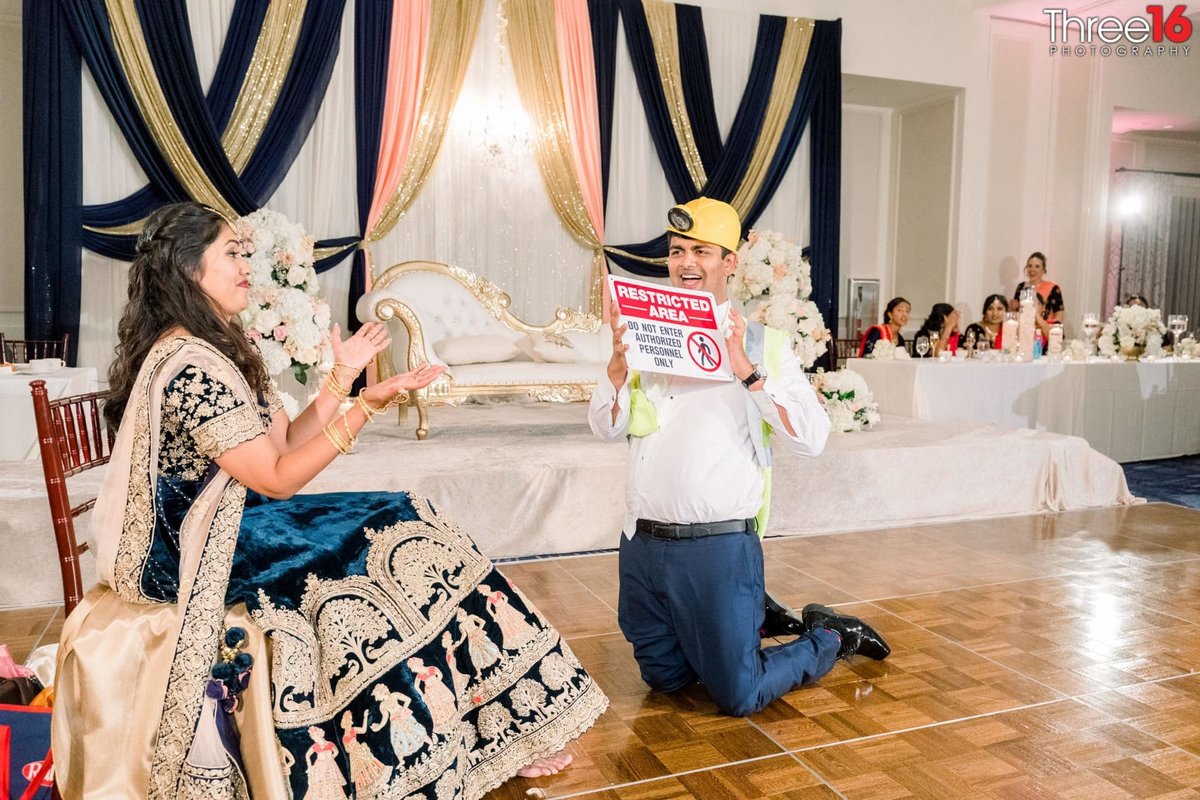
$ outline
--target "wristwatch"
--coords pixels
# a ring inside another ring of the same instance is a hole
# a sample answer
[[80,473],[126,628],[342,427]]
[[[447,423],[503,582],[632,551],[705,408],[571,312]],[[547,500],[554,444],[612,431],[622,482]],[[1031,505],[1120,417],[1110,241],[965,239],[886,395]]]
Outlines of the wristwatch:
[[754,365],[752,372],[747,376],[741,380],[744,386],[749,389],[757,382],[764,379],[764,376],[760,373],[758,365]]

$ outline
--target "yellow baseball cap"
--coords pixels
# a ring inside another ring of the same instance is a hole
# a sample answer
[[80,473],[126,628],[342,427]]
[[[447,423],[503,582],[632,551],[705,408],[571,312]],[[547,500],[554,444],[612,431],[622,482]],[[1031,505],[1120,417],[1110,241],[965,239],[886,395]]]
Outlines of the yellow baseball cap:
[[741,239],[741,226],[739,214],[732,206],[725,202],[705,197],[700,197],[686,203],[672,207],[668,212],[668,225],[666,230],[695,240],[717,245],[736,252],[739,247]]

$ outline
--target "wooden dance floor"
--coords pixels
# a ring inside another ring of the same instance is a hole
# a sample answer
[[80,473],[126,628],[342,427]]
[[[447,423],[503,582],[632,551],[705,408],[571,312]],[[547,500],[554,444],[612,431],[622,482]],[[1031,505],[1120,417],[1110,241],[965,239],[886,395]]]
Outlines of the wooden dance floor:
[[[559,628],[612,701],[611,710],[571,748],[575,763],[559,776],[510,782],[489,797],[517,800],[536,788],[542,797],[651,798],[1163,798],[1196,797],[1200,780],[1200,512],[1163,503],[1116,508],[770,540],[766,543],[768,584],[791,604],[822,601],[867,618],[888,638],[894,654],[882,663],[860,658],[839,665],[817,684],[797,689],[746,720],[720,716],[700,686],[667,697],[648,693],[616,622],[617,575],[615,554],[549,559],[508,564],[503,569]],[[0,612],[0,637],[21,661],[32,646],[57,639],[62,609],[49,607]]]

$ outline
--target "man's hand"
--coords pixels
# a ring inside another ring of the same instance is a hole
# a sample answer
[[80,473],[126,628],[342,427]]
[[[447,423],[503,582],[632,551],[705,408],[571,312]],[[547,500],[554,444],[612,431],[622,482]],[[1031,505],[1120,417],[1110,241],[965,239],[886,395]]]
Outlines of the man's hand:
[[629,346],[622,341],[622,337],[628,330],[628,325],[619,325],[619,314],[613,312],[610,316],[609,322],[613,335],[613,352],[607,367],[607,374],[616,391],[620,391],[628,376],[628,366],[626,356]]
[[729,330],[725,338],[726,348],[729,355],[731,369],[735,377],[741,380],[749,376],[754,370],[754,366],[745,352],[744,345],[746,322],[743,316],[735,309],[731,307],[729,313]]

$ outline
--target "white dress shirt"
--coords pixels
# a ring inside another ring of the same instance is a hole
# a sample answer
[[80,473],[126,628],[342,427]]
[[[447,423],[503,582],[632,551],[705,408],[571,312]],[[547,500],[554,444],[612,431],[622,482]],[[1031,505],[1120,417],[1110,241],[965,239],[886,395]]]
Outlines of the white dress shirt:
[[[626,486],[627,510],[623,530],[631,538],[638,518],[671,523],[712,522],[755,517],[762,504],[763,483],[760,460],[753,440],[760,436],[761,419],[768,421],[790,450],[809,457],[821,454],[830,430],[829,420],[794,355],[786,348],[777,374],[767,375],[762,390],[751,392],[739,381],[723,382],[641,372],[641,387],[656,410],[659,431],[646,437],[631,437]],[[630,392],[628,377],[618,393],[606,373],[598,382],[589,410],[590,429],[603,441],[616,441],[626,436],[629,422]],[[790,435],[782,422],[777,405],[785,410],[796,435]],[[723,322],[729,310],[729,302],[717,306],[717,318]],[[620,404],[616,420],[611,417],[614,400]]]

